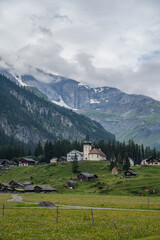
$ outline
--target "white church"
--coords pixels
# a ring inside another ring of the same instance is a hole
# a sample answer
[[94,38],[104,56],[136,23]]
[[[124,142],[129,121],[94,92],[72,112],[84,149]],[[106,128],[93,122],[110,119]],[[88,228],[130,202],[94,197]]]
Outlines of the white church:
[[80,151],[74,150],[70,151],[67,155],[67,161],[73,161],[75,159],[75,155],[78,161],[84,161],[82,160],[86,161],[90,160],[91,161],[98,161],[107,160],[107,156],[101,151],[101,149],[92,148],[92,143],[93,142],[89,141],[89,136],[86,136],[86,140],[83,143],[83,152],[78,152]]

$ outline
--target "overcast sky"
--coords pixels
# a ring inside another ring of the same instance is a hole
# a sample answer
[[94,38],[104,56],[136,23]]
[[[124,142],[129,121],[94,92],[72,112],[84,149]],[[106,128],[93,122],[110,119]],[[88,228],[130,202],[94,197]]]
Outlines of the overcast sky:
[[0,0],[0,66],[6,68],[8,67],[18,73],[23,74],[28,72],[27,64],[32,65],[49,72],[59,74],[91,85],[116,87],[128,93],[135,93],[147,95],[160,100],[160,0],[55,0]]

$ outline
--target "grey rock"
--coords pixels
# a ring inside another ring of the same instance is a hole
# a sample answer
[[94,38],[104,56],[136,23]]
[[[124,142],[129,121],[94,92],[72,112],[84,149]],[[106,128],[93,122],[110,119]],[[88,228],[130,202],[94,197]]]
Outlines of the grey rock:
[[42,201],[44,202],[41,202],[36,206],[41,207],[48,207],[53,208],[57,206],[51,202],[47,201]]

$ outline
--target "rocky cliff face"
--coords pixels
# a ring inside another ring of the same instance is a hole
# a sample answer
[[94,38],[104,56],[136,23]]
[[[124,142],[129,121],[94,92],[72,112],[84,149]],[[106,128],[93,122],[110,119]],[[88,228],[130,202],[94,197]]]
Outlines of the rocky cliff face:
[[[84,85],[76,81],[62,77],[44,73],[40,70],[36,70],[41,73],[35,78],[32,76],[26,75],[21,77],[23,82],[28,85],[36,87],[45,94],[46,94],[49,100],[59,105],[76,110],[76,111],[85,115],[99,122],[106,130],[115,134],[117,139],[121,141],[132,139],[139,144],[143,143],[144,145],[153,147],[155,146],[160,149],[160,102],[146,96],[131,94],[127,94],[115,88],[107,87],[92,88]],[[45,82],[41,81],[45,78]]]
[[84,116],[78,114],[72,111],[58,106],[50,102],[38,97],[31,92],[25,89],[18,86],[1,75],[0,76],[0,129],[2,129],[7,136],[13,136],[20,141],[29,144],[37,144],[38,141],[44,142],[47,140],[53,141],[66,138],[66,139],[73,140],[77,139],[80,140],[84,139],[86,133],[88,129],[93,140],[98,140],[103,138],[106,140],[110,139],[115,140],[114,136],[106,131],[100,124],[95,122]]

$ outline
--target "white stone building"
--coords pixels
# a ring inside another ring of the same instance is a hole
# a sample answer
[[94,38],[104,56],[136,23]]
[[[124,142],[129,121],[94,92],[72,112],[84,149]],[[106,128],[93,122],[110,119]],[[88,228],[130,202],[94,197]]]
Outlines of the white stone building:
[[82,161],[83,159],[83,153],[76,150],[74,150],[70,151],[67,155],[67,161],[69,161],[69,162],[74,160],[75,158],[75,154],[76,156],[78,161]]

